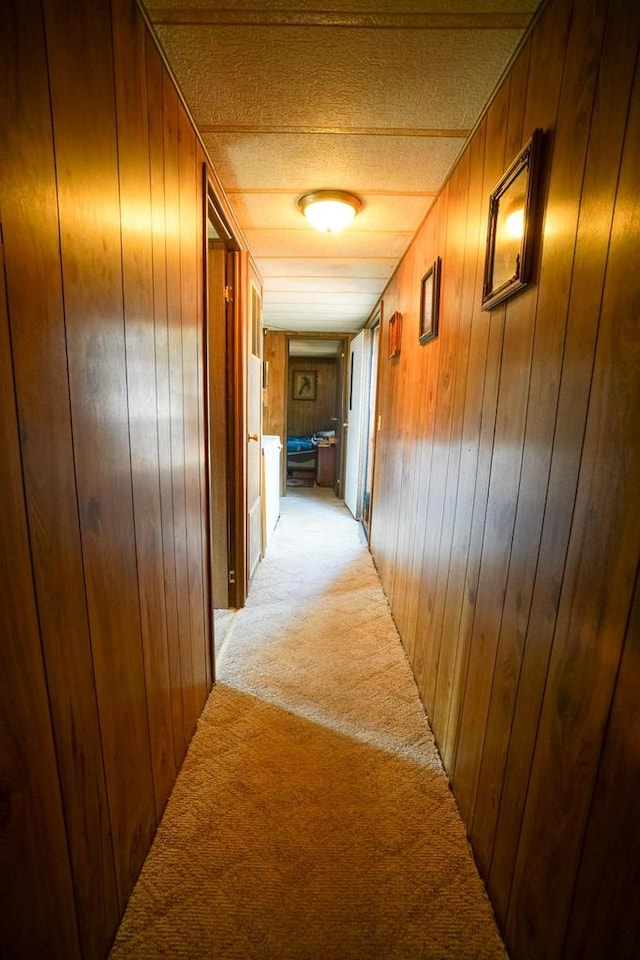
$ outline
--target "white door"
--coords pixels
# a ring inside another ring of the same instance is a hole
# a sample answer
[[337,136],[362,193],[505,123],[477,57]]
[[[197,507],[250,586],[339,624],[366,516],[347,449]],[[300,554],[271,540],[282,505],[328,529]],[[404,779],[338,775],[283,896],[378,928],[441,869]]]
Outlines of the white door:
[[261,297],[255,285],[251,281],[251,291],[252,297],[249,321],[249,341],[247,408],[248,442],[247,457],[247,529],[248,581],[252,579],[262,554],[261,476],[262,472],[261,455],[261,439],[262,389],[263,364],[260,356],[262,332],[261,315]]
[[348,385],[347,431],[344,498],[347,506],[356,519],[361,517],[364,482],[364,466],[366,454],[364,447],[365,432],[364,421],[366,406],[365,400],[367,392],[365,356],[368,331],[363,330],[351,342],[347,369]]
[[367,374],[369,383],[366,418],[366,434],[363,440],[363,444],[366,448],[366,463],[364,469],[365,476],[363,493],[362,520],[368,540],[370,540],[372,497],[376,434],[376,402],[378,363],[380,336],[380,315],[378,315],[377,321],[371,329],[371,336],[369,353],[370,359],[367,364]]

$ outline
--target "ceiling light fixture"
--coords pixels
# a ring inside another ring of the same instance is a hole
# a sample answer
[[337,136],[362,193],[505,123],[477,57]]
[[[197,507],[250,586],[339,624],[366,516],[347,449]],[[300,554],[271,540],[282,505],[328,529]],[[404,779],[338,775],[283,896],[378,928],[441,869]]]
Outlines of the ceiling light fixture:
[[363,204],[362,200],[349,192],[338,190],[319,190],[301,196],[297,202],[297,206],[315,228],[322,232],[337,233],[345,228],[362,208]]

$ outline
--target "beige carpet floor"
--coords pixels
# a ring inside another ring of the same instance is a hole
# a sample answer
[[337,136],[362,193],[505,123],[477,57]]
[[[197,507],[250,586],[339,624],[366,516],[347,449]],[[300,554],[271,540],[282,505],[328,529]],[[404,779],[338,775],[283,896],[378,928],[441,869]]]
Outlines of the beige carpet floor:
[[256,574],[247,607],[236,614],[219,662],[218,677],[123,920],[111,955],[114,960],[167,957],[236,960],[421,960],[428,958],[506,958],[497,929],[378,577],[358,525],[330,490],[297,488],[282,501],[282,515],[266,556]]

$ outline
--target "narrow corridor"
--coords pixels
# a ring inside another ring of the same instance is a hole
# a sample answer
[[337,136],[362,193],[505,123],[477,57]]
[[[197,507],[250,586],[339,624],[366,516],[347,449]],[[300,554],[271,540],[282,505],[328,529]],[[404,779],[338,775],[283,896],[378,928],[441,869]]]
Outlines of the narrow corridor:
[[110,955],[115,960],[161,957],[275,960],[341,960],[437,958],[504,958],[505,954],[387,604],[360,528],[331,490],[297,488],[282,501],[282,515],[265,558],[257,572],[247,607],[235,615],[218,667],[218,676]]

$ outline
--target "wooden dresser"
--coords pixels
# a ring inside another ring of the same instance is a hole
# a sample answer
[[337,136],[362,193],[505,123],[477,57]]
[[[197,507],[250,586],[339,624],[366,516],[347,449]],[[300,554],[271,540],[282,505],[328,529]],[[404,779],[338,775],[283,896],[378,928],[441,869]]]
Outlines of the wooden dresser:
[[334,486],[335,482],[335,444],[318,444],[316,449],[317,457],[316,482],[318,486]]

